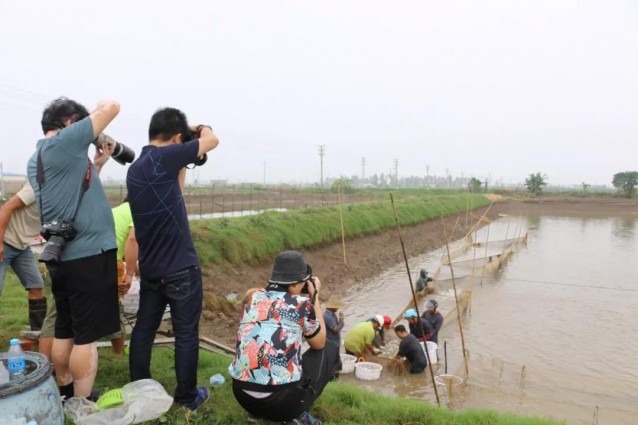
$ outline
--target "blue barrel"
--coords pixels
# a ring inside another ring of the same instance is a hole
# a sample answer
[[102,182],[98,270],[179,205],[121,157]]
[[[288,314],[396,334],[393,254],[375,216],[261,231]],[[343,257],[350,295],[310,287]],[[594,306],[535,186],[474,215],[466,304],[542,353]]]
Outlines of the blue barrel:
[[[0,386],[0,424],[9,423],[10,419],[19,418],[25,418],[26,422],[34,421],[39,425],[64,425],[64,415],[59,392],[57,385],[52,376],[52,367],[47,357],[35,352],[25,351],[26,369],[25,376]],[[0,353],[0,359],[6,367],[7,361],[7,353]]]

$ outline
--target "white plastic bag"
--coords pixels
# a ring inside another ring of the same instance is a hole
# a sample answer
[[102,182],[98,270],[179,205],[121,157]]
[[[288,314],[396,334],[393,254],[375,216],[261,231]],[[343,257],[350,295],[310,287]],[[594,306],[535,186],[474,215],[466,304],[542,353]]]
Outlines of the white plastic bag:
[[128,292],[124,296],[122,301],[124,313],[129,314],[136,314],[138,310],[139,306],[139,302],[140,280],[136,275],[132,280],[131,285]]
[[122,387],[123,404],[102,410],[98,409],[97,404],[82,398],[73,397],[65,402],[65,414],[77,425],[124,425],[135,424],[159,418],[163,414],[168,411],[173,403],[173,398],[164,389],[160,383],[151,379],[145,379],[132,382]]

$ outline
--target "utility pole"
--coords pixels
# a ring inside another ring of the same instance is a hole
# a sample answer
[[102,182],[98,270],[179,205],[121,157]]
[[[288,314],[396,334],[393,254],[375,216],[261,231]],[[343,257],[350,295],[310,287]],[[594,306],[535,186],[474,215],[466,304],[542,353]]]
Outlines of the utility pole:
[[365,178],[365,169],[366,161],[365,157],[362,157],[361,162],[362,170],[361,175],[361,179],[364,180]]
[[325,145],[319,145],[320,166],[320,188],[323,189],[323,158],[325,154]]
[[446,173],[447,187],[449,188],[451,185],[451,181],[449,173],[449,169],[447,167],[446,169]]
[[429,173],[430,165],[428,164],[426,164],[426,185],[429,184]]
[[264,188],[266,185],[266,163],[264,160],[263,165],[263,182]]
[[394,162],[394,170],[395,184],[397,187],[397,188],[399,187],[398,174],[398,159],[395,159]]

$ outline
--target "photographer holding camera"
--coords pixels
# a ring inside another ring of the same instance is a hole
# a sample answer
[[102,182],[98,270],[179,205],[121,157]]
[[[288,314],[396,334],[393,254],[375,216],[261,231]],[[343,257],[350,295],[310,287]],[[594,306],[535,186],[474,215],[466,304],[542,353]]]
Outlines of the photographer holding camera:
[[[309,410],[332,377],[339,358],[339,346],[330,343],[326,344],[326,329],[318,295],[321,289],[320,280],[312,275],[312,271],[299,251],[283,251],[276,256],[270,278],[265,289],[253,290],[247,295],[237,336],[236,356],[228,372],[233,379],[233,392],[238,402],[254,419],[258,418],[294,424],[321,425],[321,421],[310,415]],[[302,356],[301,348],[304,337],[310,347]]]
[[202,310],[203,294],[201,271],[191,236],[182,190],[185,179],[186,166],[190,164],[201,165],[206,161],[206,153],[217,147],[219,141],[210,127],[204,125],[189,127],[184,113],[174,108],[159,109],[152,117],[149,127],[149,145],[144,147],[138,159],[130,166],[127,176],[128,199],[130,204],[139,251],[140,297],[136,323],[131,336],[129,359],[130,376],[133,381],[151,378],[150,367],[152,344],[168,303],[170,309],[175,339],[175,370],[177,383],[174,396],[175,403],[193,411],[208,399],[208,391],[206,387],[197,388],[197,375],[199,340],[199,322]]
[[61,395],[65,397],[89,397],[97,370],[97,340],[119,329],[116,252],[113,220],[109,204],[96,171],[88,156],[89,147],[119,112],[119,103],[110,100],[100,101],[94,111],[90,113],[81,104],[66,98],[55,99],[44,111],[41,122],[44,138],[37,142],[37,150],[29,161],[27,169],[30,183],[34,190],[42,225],[42,233],[50,238],[41,260],[46,262],[52,281],[52,290],[57,311],[54,340],[51,354]]

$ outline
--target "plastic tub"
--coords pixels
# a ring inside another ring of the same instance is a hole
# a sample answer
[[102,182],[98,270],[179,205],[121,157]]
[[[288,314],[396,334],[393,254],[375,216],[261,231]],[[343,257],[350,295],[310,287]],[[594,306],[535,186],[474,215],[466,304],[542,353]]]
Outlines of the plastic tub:
[[[0,386],[0,424],[6,423],[12,419],[22,419],[26,422],[34,420],[41,425],[61,425],[64,421],[64,416],[58,388],[52,376],[52,368],[48,358],[38,353],[28,351],[24,352],[26,364],[26,376]],[[0,353],[0,360],[6,363],[7,353]]]
[[357,379],[366,380],[375,380],[379,379],[381,371],[383,367],[377,363],[367,362],[360,362],[355,364],[355,375]]
[[340,354],[342,364],[342,368],[340,372],[341,373],[352,373],[355,369],[356,360],[357,360],[355,356],[347,354]]

